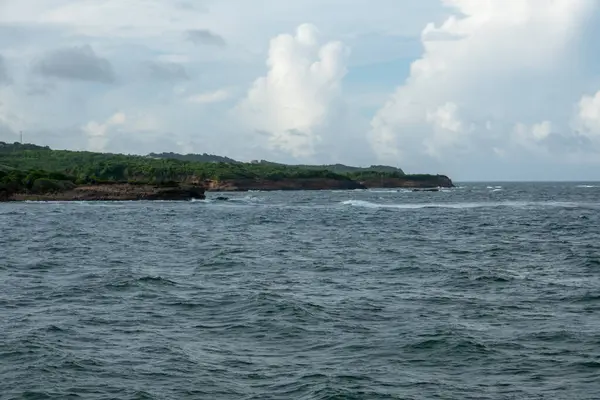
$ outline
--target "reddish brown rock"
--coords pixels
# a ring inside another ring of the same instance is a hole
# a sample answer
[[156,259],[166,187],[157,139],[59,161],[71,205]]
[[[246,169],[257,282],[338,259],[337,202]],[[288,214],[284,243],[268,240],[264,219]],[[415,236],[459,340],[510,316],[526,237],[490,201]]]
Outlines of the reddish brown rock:
[[259,190],[266,191],[289,190],[342,190],[365,189],[365,186],[353,180],[340,180],[324,178],[300,178],[296,179],[267,180],[253,179],[244,179],[213,181],[205,181],[206,188],[210,191],[238,191]]
[[201,186],[184,185],[173,187],[164,187],[152,185],[124,184],[98,184],[96,185],[83,185],[70,190],[59,192],[43,194],[15,193],[4,200],[15,201],[121,201],[152,200],[180,200],[205,199],[205,189]]

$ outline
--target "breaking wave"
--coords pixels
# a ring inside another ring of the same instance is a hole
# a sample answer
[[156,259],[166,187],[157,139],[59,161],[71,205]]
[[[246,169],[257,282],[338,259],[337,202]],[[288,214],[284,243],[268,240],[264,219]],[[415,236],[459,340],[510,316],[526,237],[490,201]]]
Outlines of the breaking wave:
[[486,208],[496,208],[500,207],[515,208],[540,208],[545,207],[568,208],[599,208],[600,204],[596,203],[585,203],[563,202],[551,201],[543,202],[522,202],[516,201],[494,202],[449,203],[399,203],[395,204],[387,203],[377,203],[360,200],[348,200],[341,202],[342,205],[355,207],[370,208],[413,209],[436,208],[459,209]]

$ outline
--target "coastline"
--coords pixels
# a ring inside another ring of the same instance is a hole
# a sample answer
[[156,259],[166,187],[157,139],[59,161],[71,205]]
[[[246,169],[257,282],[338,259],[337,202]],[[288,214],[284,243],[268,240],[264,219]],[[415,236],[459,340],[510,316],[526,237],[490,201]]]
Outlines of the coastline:
[[205,190],[203,186],[181,185],[173,187],[163,187],[154,185],[140,184],[141,185],[116,183],[112,184],[82,185],[68,190],[45,193],[32,193],[26,192],[4,193],[0,192],[0,201],[10,202],[29,201],[141,201],[156,200],[187,201],[194,199],[205,199]]
[[90,184],[71,186],[63,190],[56,190],[49,192],[21,191],[9,192],[5,190],[0,190],[0,202],[41,201],[147,201],[158,200],[179,201],[202,200],[206,198],[206,192],[280,191],[325,190],[365,190],[373,188],[394,188],[415,189],[450,188],[455,186],[448,177],[439,175],[428,179],[415,180],[400,178],[389,178],[360,181],[350,179],[312,178],[282,179],[277,180],[255,179],[244,179],[213,181],[208,179],[202,183],[174,183],[168,186],[137,183],[112,183]]
[[241,179],[234,179],[217,181],[209,180],[205,181],[205,187],[207,192],[234,192],[257,191],[276,191],[315,190],[352,190],[361,189],[384,188],[424,189],[433,188],[450,188],[454,187],[451,179],[443,175],[437,175],[427,179],[418,180],[407,178],[389,178],[362,180],[342,180],[323,178],[304,178],[273,180]]

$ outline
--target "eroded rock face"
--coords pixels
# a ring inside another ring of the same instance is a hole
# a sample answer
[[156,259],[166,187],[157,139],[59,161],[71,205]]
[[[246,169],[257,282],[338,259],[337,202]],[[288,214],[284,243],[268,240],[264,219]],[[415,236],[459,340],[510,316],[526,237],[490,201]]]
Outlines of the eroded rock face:
[[431,179],[416,180],[408,178],[394,178],[372,179],[361,182],[363,184],[368,188],[430,188],[441,187],[450,188],[454,186],[450,178],[444,175],[439,175],[435,176],[432,176]]
[[148,200],[170,200],[181,201],[205,198],[205,190],[203,186],[183,185],[175,187],[164,187],[149,185],[115,184],[101,184],[97,185],[90,185],[80,186],[73,189],[61,192],[42,194],[17,193],[10,196],[7,200],[22,201],[22,200],[43,201],[125,201]]
[[365,189],[363,185],[358,182],[351,180],[341,180],[322,178],[305,178],[301,179],[262,180],[248,179],[229,180],[217,181],[206,181],[207,190],[214,191],[238,191],[259,190],[266,191],[289,190],[342,190]]

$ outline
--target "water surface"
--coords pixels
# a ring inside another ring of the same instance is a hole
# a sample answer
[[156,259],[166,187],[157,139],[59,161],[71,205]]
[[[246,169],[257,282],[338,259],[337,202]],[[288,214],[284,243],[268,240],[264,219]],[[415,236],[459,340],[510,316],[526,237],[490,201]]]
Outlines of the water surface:
[[0,204],[0,398],[12,399],[488,399],[600,399],[600,184],[571,183],[519,184],[470,184],[438,193],[385,190],[327,192],[260,192],[229,194],[231,201]]

